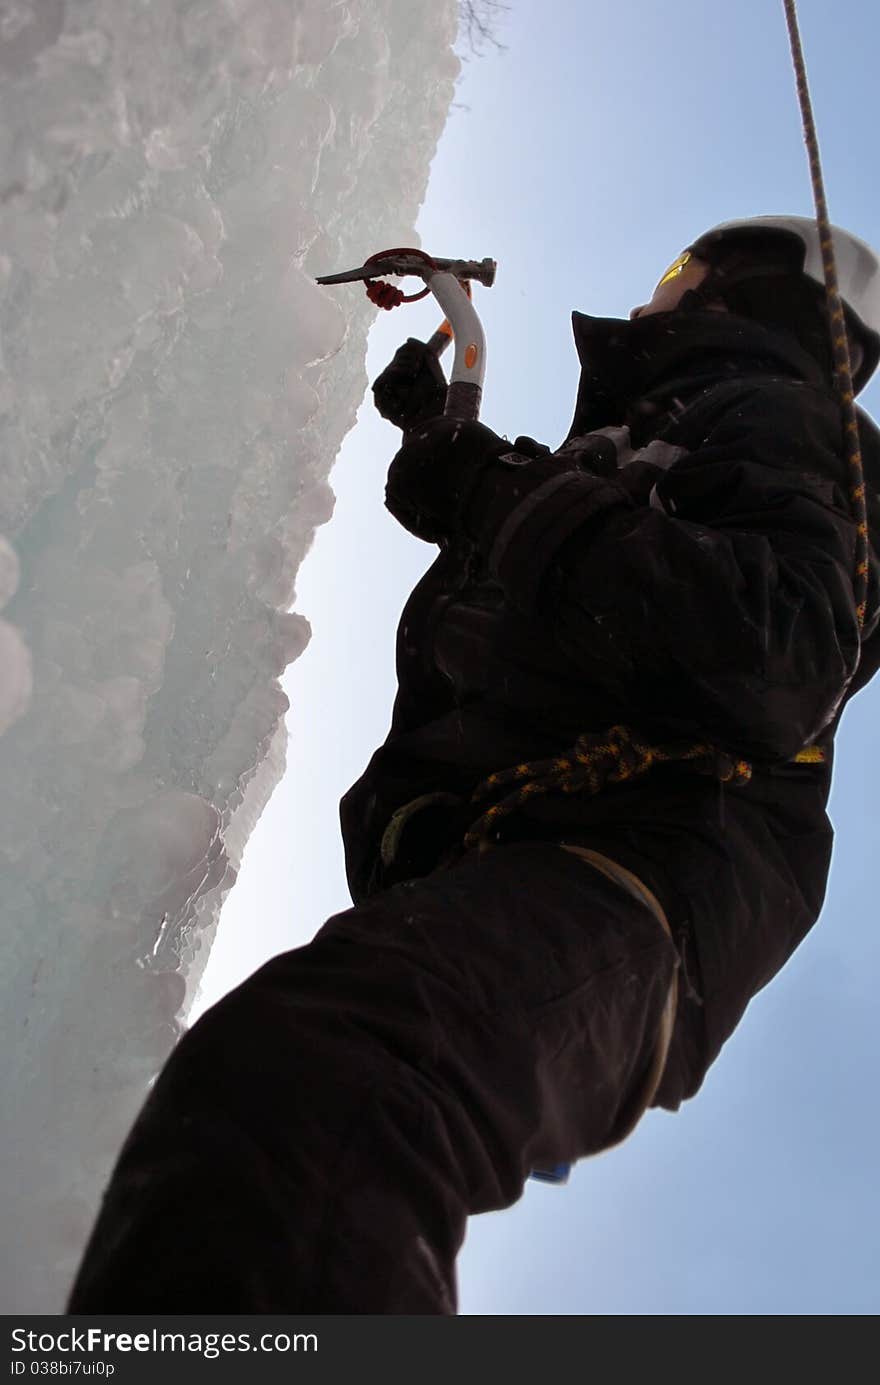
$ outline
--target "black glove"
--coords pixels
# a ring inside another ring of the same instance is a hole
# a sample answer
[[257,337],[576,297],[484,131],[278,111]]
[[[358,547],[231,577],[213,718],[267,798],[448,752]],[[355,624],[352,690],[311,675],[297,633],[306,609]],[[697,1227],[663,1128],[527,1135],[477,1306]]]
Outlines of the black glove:
[[396,426],[407,430],[423,420],[442,415],[446,400],[447,384],[437,356],[423,342],[410,338],[395,354],[390,364],[377,378],[372,387],[377,411]]
[[481,424],[442,417],[427,421],[409,436],[392,461],[388,474],[385,503],[392,515],[415,536],[431,543],[461,532],[467,533],[467,506],[469,500],[499,456],[512,453],[511,444]]

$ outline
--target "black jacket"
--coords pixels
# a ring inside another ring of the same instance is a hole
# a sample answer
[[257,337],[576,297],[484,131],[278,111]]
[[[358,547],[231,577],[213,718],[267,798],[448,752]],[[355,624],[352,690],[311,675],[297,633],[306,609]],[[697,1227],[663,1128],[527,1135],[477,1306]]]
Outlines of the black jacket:
[[[432,869],[480,811],[467,801],[484,776],[517,763],[564,753],[581,733],[623,723],[657,742],[693,736],[753,761],[752,781],[737,789],[678,766],[655,767],[645,778],[606,787],[599,796],[551,794],[533,799],[500,827],[503,840],[550,839],[590,845],[633,869],[662,899],[675,931],[696,944],[708,1065],[755,992],[772,978],[816,920],[824,897],[833,834],[826,815],[833,735],[844,703],[880,664],[877,540],[880,533],[880,433],[863,413],[860,422],[872,542],[869,603],[860,646],[852,584],[854,542],[840,406],[819,367],[792,338],[737,317],[702,310],[621,320],[573,316],[582,374],[573,428],[555,455],[515,443],[508,458],[494,462],[468,526],[478,540],[448,544],[413,592],[398,631],[398,690],[389,737],[340,804],[349,882],[354,900]],[[799,763],[793,757],[808,744],[824,749],[825,763]]]

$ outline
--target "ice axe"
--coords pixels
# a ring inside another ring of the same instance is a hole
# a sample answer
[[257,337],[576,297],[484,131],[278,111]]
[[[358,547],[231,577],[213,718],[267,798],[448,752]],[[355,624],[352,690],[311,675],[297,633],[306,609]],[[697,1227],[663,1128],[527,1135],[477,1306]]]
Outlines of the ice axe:
[[[485,369],[485,337],[479,317],[471,301],[470,283],[474,279],[488,287],[493,285],[497,266],[494,260],[453,260],[433,257],[418,249],[389,249],[372,255],[357,269],[317,278],[316,283],[326,286],[361,280],[365,282],[368,297],[378,306],[389,309],[402,303],[413,302],[433,293],[445,315],[444,320],[427,345],[439,357],[452,338],[455,344],[455,354],[444,414],[461,421],[478,420]],[[380,274],[417,275],[425,281],[425,290],[408,296],[395,286],[376,278]]]

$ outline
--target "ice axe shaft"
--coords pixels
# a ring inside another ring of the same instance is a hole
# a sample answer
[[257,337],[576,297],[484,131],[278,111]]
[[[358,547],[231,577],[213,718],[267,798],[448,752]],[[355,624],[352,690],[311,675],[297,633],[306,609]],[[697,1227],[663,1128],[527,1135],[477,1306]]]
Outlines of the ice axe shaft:
[[[470,282],[474,279],[488,287],[494,283],[497,266],[494,260],[453,260],[434,257],[416,249],[395,249],[377,253],[356,269],[317,278],[319,284],[326,286],[363,280],[372,301],[388,309],[432,293],[445,314],[444,322],[428,341],[429,348],[439,356],[452,339],[455,344],[455,354],[444,412],[445,416],[467,421],[478,419],[485,371],[485,338],[481,322],[471,300]],[[425,281],[426,289],[409,297],[394,287],[376,280],[378,274],[417,275]]]
[[[402,275],[416,274],[423,277],[427,262],[420,251],[402,250],[382,252],[372,257],[362,266],[355,269],[317,278],[316,282],[321,285],[332,285],[374,279],[380,274]],[[490,258],[481,261],[428,257],[437,271],[452,273],[459,280],[475,280],[487,287],[493,286],[497,267],[496,262]]]
[[[485,370],[485,337],[481,321],[464,286],[454,274],[447,272],[436,272],[426,281],[445,314],[444,327],[447,322],[451,330],[455,353],[443,415],[463,421],[476,421],[479,416]],[[445,335],[441,327],[432,339]]]
[[[432,334],[427,343],[428,350],[439,358],[454,339],[454,334],[452,326],[448,318],[445,318],[438,329]],[[472,301],[472,292],[469,280],[459,281],[468,298]]]

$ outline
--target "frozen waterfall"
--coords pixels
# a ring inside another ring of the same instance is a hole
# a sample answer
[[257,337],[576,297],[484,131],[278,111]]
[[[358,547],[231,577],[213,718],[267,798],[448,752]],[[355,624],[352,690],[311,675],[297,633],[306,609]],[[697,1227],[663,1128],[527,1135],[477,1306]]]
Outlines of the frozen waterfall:
[[456,73],[456,0],[20,0],[0,6],[0,421],[0,711],[4,1184],[2,1311],[57,1313],[111,1164],[149,1083],[171,1047],[207,956],[222,898],[233,882],[243,846],[285,765],[283,670],[310,638],[306,620],[290,611],[298,565],[334,506],[326,477],[366,389],[365,342],[375,311],[363,296],[316,288],[312,276],[355,264],[382,246],[410,244],[433,153],[448,114]]

